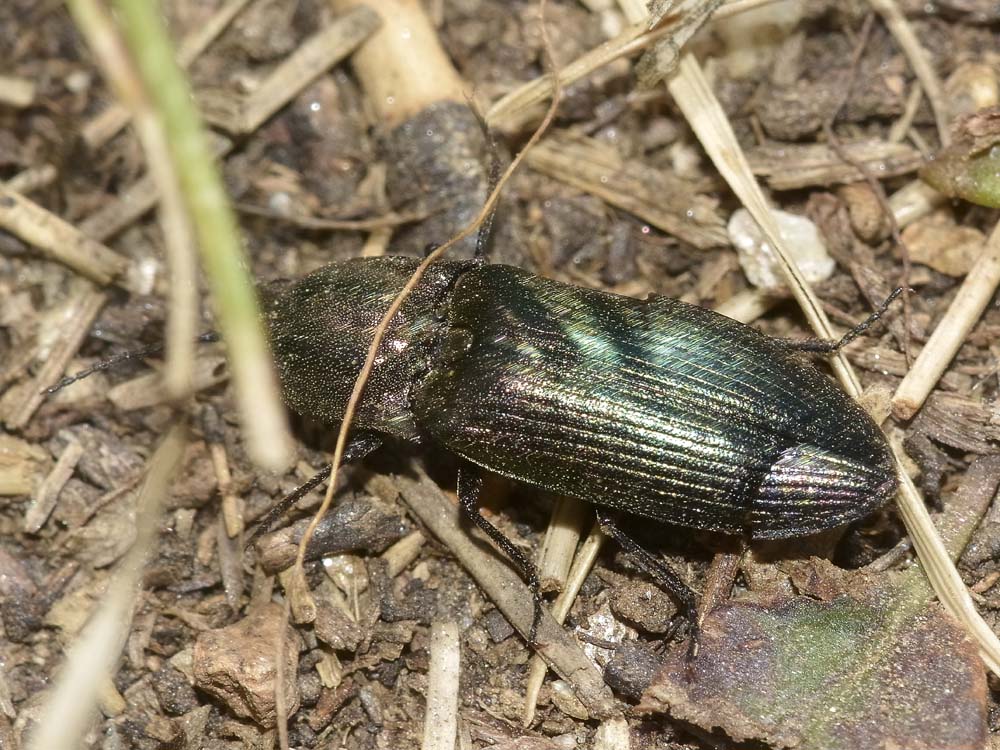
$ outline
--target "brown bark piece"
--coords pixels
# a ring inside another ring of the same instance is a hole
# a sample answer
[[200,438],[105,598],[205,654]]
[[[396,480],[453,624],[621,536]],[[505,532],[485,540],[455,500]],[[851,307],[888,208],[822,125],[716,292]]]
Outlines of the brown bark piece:
[[[196,686],[222,702],[238,716],[251,718],[264,727],[273,727],[276,722],[275,695],[274,683],[276,678],[275,646],[278,636],[278,629],[283,626],[282,608],[278,604],[270,603],[232,625],[201,633],[194,646],[193,667]],[[285,636],[284,660],[285,704],[289,715],[295,714],[299,706],[297,668],[300,640],[295,631],[289,628]]]

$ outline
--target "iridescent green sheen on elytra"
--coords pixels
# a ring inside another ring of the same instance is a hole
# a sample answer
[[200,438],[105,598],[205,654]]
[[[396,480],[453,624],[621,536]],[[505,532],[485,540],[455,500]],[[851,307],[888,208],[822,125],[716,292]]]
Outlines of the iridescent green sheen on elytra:
[[[885,437],[865,412],[825,376],[784,345],[719,314],[665,297],[642,301],[557,283],[508,266],[456,263],[437,263],[404,306],[383,346],[357,421],[358,428],[411,439],[425,433],[465,459],[507,477],[604,506],[687,527],[770,538],[808,534],[862,517],[891,497],[897,484]],[[417,263],[408,257],[355,260],[327,267],[273,298],[267,308],[285,396],[295,410],[328,421],[339,421],[375,324]]]

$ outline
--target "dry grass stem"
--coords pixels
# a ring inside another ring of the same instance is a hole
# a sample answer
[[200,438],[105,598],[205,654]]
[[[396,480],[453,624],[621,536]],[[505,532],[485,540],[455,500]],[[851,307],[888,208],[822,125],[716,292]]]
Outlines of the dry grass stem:
[[57,169],[52,164],[43,164],[41,165],[27,168],[2,184],[8,190],[26,195],[51,185],[59,175]]
[[32,499],[25,513],[24,522],[24,530],[28,533],[37,533],[42,527],[54,509],[61,491],[74,472],[76,466],[83,454],[83,447],[78,441],[72,440],[63,450],[53,468],[32,495]]
[[417,530],[410,533],[389,547],[381,556],[386,563],[388,576],[393,577],[398,575],[417,559],[419,553],[426,541],[426,538],[421,531]]
[[[250,0],[230,0],[224,6],[218,9],[208,21],[189,32],[178,44],[177,58],[178,64],[184,68],[189,67],[212,43],[226,28],[233,19],[246,7]],[[132,115],[128,108],[119,103],[115,102],[82,126],[81,133],[83,140],[91,150],[97,150],[124,128],[128,123]]]
[[366,219],[347,219],[347,220],[279,213],[267,208],[245,204],[234,204],[238,212],[260,217],[312,230],[327,231],[369,231],[387,229],[406,224],[420,221],[428,217],[428,212],[397,213],[393,212]]
[[64,264],[89,279],[102,286],[117,282],[124,282],[124,275],[128,267],[128,260],[52,213],[5,185],[0,185],[0,227],[40,250],[49,257]]
[[359,7],[337,18],[326,27],[303,42],[264,79],[250,95],[241,99],[221,98],[217,95],[201,95],[200,100],[207,121],[235,135],[243,135],[254,132],[268,119],[320,76],[358,47],[379,25],[379,17],[369,7]]
[[907,420],[914,416],[934,388],[972,329],[982,316],[1000,283],[1000,224],[991,234],[975,265],[970,269],[953,302],[933,332],[911,368],[897,388],[892,400],[893,413],[898,419]]
[[[590,533],[578,551],[568,575],[563,589],[552,604],[551,613],[557,623],[562,624],[567,616],[586,579],[593,567],[606,538],[598,524],[594,524]],[[548,668],[546,662],[536,654],[531,657],[528,676],[526,682],[522,725],[527,728],[533,722],[539,694]]]
[[890,129],[886,139],[892,142],[899,142],[905,139],[909,133],[923,97],[923,91],[918,82],[911,86],[910,94],[907,97],[903,113]]
[[62,673],[54,681],[53,687],[46,699],[41,718],[26,745],[29,750],[70,750],[77,747],[89,727],[102,686],[111,675],[129,632],[145,566],[155,549],[155,542],[161,519],[164,495],[184,452],[186,429],[176,424],[167,434],[150,460],[148,473],[136,505],[136,539],[114,573],[103,599],[94,608],[92,617],[68,652]]
[[229,469],[229,463],[224,443],[213,441],[208,444],[219,493],[221,497],[221,513],[226,533],[230,538],[237,538],[242,534],[244,527],[240,500],[233,492],[231,473]]
[[430,650],[423,738],[420,750],[454,750],[457,736],[458,722],[459,690],[461,679],[461,652],[458,623],[436,621],[431,624],[430,635]]
[[904,52],[933,110],[941,146],[947,146],[950,142],[949,119],[941,82],[931,63],[929,56],[917,37],[912,27],[894,0],[869,0],[870,5],[882,16],[888,28]]
[[[670,30],[649,31],[646,24],[634,24],[614,38],[604,43],[564,66],[559,70],[559,84],[564,87],[569,86],[607,64],[622,57],[638,53],[665,36]],[[504,130],[516,130],[540,116],[537,108],[548,99],[552,91],[552,74],[548,73],[522,85],[493,104],[486,113],[486,119],[490,126]]]
[[[615,60],[637,54],[663,39],[668,39],[679,30],[671,27],[651,29],[651,24],[644,0],[638,0],[631,5],[627,2],[621,3],[631,25],[618,35],[562,67],[559,72],[559,81],[564,88],[573,84]],[[504,96],[492,105],[487,112],[486,119],[490,126],[505,130],[518,130],[532,120],[540,118],[539,106],[548,98],[552,89],[552,74],[546,74],[524,84]],[[737,0],[719,7],[713,17],[728,17],[772,3],[778,0]]]
[[907,144],[884,141],[860,141],[841,145],[848,162],[843,159],[832,146],[824,144],[787,144],[760,146],[747,154],[747,161],[753,174],[765,178],[769,186],[776,190],[792,190],[816,186],[857,182],[864,179],[864,173],[854,165],[859,164],[880,178],[894,177],[916,172],[923,164],[923,158],[919,151]]
[[539,552],[537,568],[544,589],[552,587],[559,592],[563,588],[575,554],[584,526],[591,514],[588,505],[573,498],[559,496],[554,505],[544,539]]

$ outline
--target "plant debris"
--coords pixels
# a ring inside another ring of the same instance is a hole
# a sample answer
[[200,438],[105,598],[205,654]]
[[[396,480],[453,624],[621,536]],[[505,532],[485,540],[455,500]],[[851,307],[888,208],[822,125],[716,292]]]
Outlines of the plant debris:
[[[135,535],[152,533],[136,510],[152,454],[182,412],[192,432],[164,500],[136,600],[120,618],[114,677],[87,679],[84,745],[136,749],[274,747],[283,711],[290,747],[416,747],[422,742],[467,748],[704,748],[751,740],[774,747],[984,747],[995,743],[997,704],[976,648],[936,602],[909,554],[896,508],[819,538],[739,549],[716,537],[641,523],[634,533],[707,595],[701,642],[690,663],[671,601],[595,530],[591,513],[499,479],[490,480],[486,513],[521,549],[545,551],[546,590],[563,625],[546,617],[538,660],[523,639],[532,610],[528,590],[501,557],[458,518],[452,456],[388,445],[341,478],[335,504],[309,549],[304,578],[317,602],[315,621],[282,628],[285,601],[299,584],[286,571],[320,493],[303,498],[270,533],[245,547],[257,519],[329,460],[329,426],[298,423],[295,466],[287,473],[261,473],[250,460],[222,345],[199,345],[191,395],[180,404],[164,387],[165,361],[152,353],[46,396],[59,379],[121,352],[161,343],[173,302],[159,215],[160,195],[128,111],[118,103],[70,16],[61,6],[15,0],[0,6],[0,508],[0,747],[24,748],[41,730],[69,650],[101,615],[105,591],[133,558]],[[999,43],[996,3],[971,0],[895,3],[938,84],[926,89],[884,0],[877,7],[822,0],[779,12],[692,0],[651,10],[629,0],[548,0],[546,12],[565,94],[554,126],[506,188],[494,225],[494,258],[563,281],[633,296],[666,295],[726,311],[776,337],[807,338],[809,331],[782,282],[757,290],[742,270],[726,226],[743,207],[707,157],[665,81],[693,50],[772,208],[792,215],[825,254],[815,289],[829,318],[846,331],[899,284],[917,292],[846,351],[877,411],[892,442],[906,446],[905,470],[922,488],[955,557],[971,536],[958,567],[990,628],[1000,623],[1000,511],[991,504],[1000,470],[998,252],[994,175],[1000,84],[991,52]],[[163,4],[239,219],[249,268],[262,284],[294,279],[328,262],[389,252],[421,256],[427,244],[444,242],[479,208],[489,182],[492,138],[502,159],[522,146],[551,91],[535,0],[452,0],[412,3],[421,16],[385,35],[389,0],[356,10],[362,0],[216,0]],[[198,296],[197,332],[215,330],[212,300]],[[283,708],[275,702],[277,638],[282,633]],[[372,39],[383,45],[366,63],[363,50]],[[411,83],[392,91],[391,71]],[[729,566],[710,562],[721,548]]]

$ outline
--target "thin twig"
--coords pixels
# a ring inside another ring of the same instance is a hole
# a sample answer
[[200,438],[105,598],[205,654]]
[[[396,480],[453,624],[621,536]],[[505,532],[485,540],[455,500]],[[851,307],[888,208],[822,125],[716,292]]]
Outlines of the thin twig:
[[321,231],[368,231],[377,229],[394,227],[421,221],[429,217],[432,212],[425,211],[402,213],[393,212],[367,219],[330,219],[319,217],[280,213],[263,207],[240,203],[235,203],[234,208],[240,213],[255,216],[297,226],[305,229]]
[[457,736],[460,675],[460,645],[458,624],[452,621],[442,622],[438,621],[431,624],[430,639],[430,653],[427,684],[423,740],[420,750],[454,750]]
[[4,185],[0,185],[0,229],[6,230],[101,286],[124,280],[129,263],[127,259],[24,196]]
[[894,0],[869,0],[870,4],[884,19],[889,30],[893,35],[907,57],[927,97],[933,111],[941,145],[945,148],[950,142],[949,123],[943,88],[926,51],[917,37],[912,27]]
[[951,305],[933,332],[895,392],[892,401],[894,415],[903,421],[912,418],[920,408],[964,342],[968,334],[980,318],[1000,283],[1000,223],[990,236],[980,256],[966,276]]

